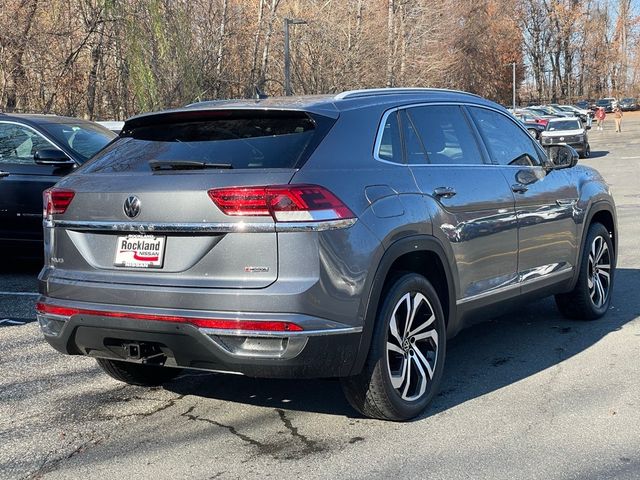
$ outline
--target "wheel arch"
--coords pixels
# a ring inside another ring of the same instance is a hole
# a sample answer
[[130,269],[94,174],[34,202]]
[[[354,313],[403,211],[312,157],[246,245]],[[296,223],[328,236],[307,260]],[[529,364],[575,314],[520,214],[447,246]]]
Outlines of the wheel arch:
[[[594,223],[599,223],[603,224],[610,234],[614,252],[614,266],[617,261],[618,236],[617,221],[614,207],[608,202],[604,201],[600,201],[593,204],[586,215],[582,231],[576,264],[576,266],[582,257],[586,243],[587,233],[590,227]],[[579,273],[579,269],[576,269],[573,280],[571,284],[571,289],[575,288]]]
[[457,317],[456,302],[456,294],[458,290],[455,266],[447,256],[443,247],[438,239],[432,236],[424,235],[413,235],[396,241],[387,248],[374,274],[368,294],[362,301],[361,308],[364,320],[363,330],[355,362],[350,373],[354,375],[361,371],[367,358],[369,351],[378,310],[386,287],[396,274],[403,272],[409,272],[418,273],[425,276],[432,284],[439,296],[445,316],[445,322],[448,332],[455,325]]

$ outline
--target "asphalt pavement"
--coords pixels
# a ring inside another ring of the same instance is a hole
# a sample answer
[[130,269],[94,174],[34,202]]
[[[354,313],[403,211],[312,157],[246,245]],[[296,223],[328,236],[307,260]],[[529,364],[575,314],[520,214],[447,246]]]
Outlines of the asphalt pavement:
[[34,320],[37,264],[4,265],[0,274],[0,478],[76,479],[81,478],[350,478],[493,479],[640,479],[640,204],[640,115],[626,114],[621,135],[614,133],[612,120],[604,132],[590,131],[593,158],[580,161],[598,169],[611,185],[617,205],[620,234],[618,267],[611,309],[603,319],[593,322],[568,321],[560,316],[551,299],[540,301],[464,331],[449,343],[443,386],[433,405],[419,418],[406,424],[363,419],[347,405],[336,380],[266,380],[198,372],[187,373],[160,389],[128,386],[106,377],[90,358],[59,355],[44,342]]

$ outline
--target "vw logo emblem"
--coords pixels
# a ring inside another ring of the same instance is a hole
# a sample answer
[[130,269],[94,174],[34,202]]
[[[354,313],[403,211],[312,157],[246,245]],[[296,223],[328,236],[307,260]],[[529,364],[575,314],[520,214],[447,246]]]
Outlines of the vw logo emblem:
[[140,212],[141,203],[138,197],[134,196],[130,196],[125,200],[123,209],[125,214],[130,218],[134,218],[138,216]]
[[564,141],[564,137],[560,137],[559,141],[560,139],[560,141]]

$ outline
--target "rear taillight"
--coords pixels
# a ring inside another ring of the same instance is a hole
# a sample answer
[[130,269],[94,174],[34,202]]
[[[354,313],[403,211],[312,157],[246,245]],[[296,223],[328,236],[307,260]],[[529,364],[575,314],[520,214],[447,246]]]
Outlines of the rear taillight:
[[537,123],[544,126],[545,128],[548,124],[548,120],[544,119],[541,119],[537,120]]
[[234,216],[271,216],[275,221],[286,222],[306,222],[335,220],[356,218],[353,212],[331,192],[322,187],[314,185],[284,185],[280,186],[238,187],[213,189],[208,191],[209,196],[220,210],[227,215]]
[[43,216],[49,217],[53,214],[64,214],[75,195],[74,191],[54,188],[51,188],[43,192]]
[[38,302],[35,307],[38,315],[61,317],[68,320],[75,315],[83,315],[136,320],[141,320],[188,324],[201,328],[228,330],[234,330],[280,332],[287,332],[304,331],[299,325],[291,322],[275,320],[267,320],[263,321],[251,320],[185,317],[179,316],[120,312],[74,308],[59,306]]

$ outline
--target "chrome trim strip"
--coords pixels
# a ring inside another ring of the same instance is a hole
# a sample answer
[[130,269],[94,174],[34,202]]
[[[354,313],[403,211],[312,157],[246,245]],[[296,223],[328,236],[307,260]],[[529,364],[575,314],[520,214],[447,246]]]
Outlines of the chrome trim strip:
[[359,333],[363,332],[363,327],[346,327],[344,328],[335,328],[323,330],[282,331],[264,331],[242,330],[214,329],[204,328],[199,328],[200,332],[207,335],[226,336],[266,337],[275,338],[323,336]]
[[208,223],[162,223],[140,222],[105,222],[62,220],[45,221],[44,227],[59,227],[73,230],[88,231],[147,233],[193,233],[197,234],[208,233],[258,233],[281,232],[298,232],[323,231],[347,228],[356,223],[357,218],[310,222],[266,222],[262,223],[230,222]]
[[463,298],[456,301],[456,305],[460,305],[492,296],[501,293],[533,284],[541,281],[546,280],[565,274],[573,272],[574,268],[570,265],[569,267],[541,276],[520,282],[512,285],[508,285],[475,295]]
[[39,320],[41,319],[39,318],[47,319],[51,319],[66,322],[67,320],[68,322],[71,317],[63,315],[50,313],[41,313],[37,312],[35,317]]
[[333,220],[313,222],[277,222],[275,225],[276,232],[298,232],[302,231],[306,232],[315,231],[322,231],[333,230],[351,227],[353,225],[357,222],[357,218],[352,218],[348,219]]

